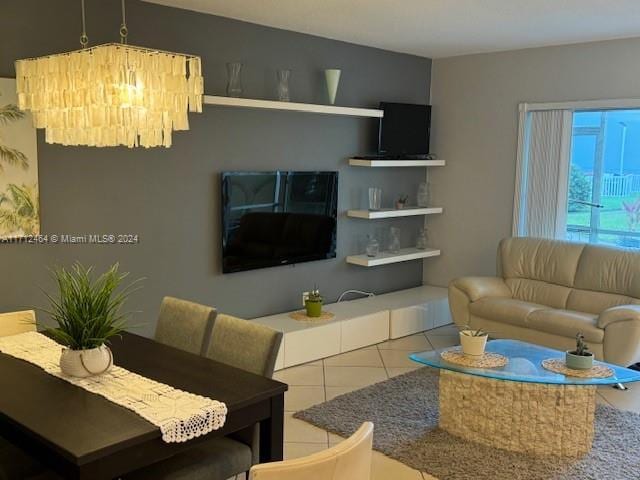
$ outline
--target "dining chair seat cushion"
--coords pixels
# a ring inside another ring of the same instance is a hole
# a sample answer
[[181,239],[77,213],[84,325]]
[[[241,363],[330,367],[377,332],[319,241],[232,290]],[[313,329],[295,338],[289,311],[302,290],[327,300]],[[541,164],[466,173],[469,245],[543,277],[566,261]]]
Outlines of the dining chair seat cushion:
[[167,459],[126,475],[124,480],[225,480],[241,472],[249,471],[252,465],[252,452],[249,446],[226,437],[217,437],[197,444],[192,448]]

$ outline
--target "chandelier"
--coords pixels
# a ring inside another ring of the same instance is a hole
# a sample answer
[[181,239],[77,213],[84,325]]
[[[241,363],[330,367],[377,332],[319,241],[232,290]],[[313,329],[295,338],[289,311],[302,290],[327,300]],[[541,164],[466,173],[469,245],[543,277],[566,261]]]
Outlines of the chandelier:
[[112,43],[89,47],[86,33],[84,0],[81,0],[82,20],[81,50],[16,61],[16,83],[19,109],[32,112],[34,126],[45,130],[46,143],[103,147],[123,145],[129,147],[170,147],[172,143],[172,131],[189,130],[188,112],[202,112],[203,82],[200,57],[128,45],[125,9],[125,0],[121,0],[122,6],[121,43]]

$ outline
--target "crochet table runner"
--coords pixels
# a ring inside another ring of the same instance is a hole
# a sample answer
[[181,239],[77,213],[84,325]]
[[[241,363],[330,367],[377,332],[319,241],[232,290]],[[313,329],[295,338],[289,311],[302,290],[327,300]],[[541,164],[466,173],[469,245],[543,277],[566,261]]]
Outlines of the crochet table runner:
[[160,428],[164,442],[184,442],[223,427],[228,409],[224,403],[205,397],[182,391],[139,375],[114,365],[108,372],[94,377],[80,378],[67,376],[60,371],[59,362],[62,347],[57,342],[35,331],[11,336],[0,337],[0,352],[36,365],[48,373],[86,390],[99,395],[116,404],[131,410],[146,420]]

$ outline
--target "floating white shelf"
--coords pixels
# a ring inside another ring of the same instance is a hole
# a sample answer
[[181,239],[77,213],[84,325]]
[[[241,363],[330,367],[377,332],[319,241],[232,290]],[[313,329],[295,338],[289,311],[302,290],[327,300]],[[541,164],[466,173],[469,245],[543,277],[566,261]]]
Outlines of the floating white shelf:
[[353,166],[370,167],[424,167],[445,166],[445,160],[373,160],[357,159],[351,158],[349,161],[349,165]]
[[398,217],[414,216],[423,215],[438,214],[443,212],[443,207],[407,207],[402,209],[384,209],[372,211],[370,210],[348,210],[347,216],[355,218],[370,219],[376,219]]
[[402,249],[397,253],[381,252],[375,257],[370,257],[365,254],[361,255],[349,256],[346,259],[347,263],[368,267],[390,264],[436,256],[440,256],[440,250],[436,249],[419,249],[414,247]]
[[301,103],[239,98],[218,96],[204,95],[204,105],[210,105],[278,110],[284,110],[300,112],[338,115],[349,116],[379,118],[383,117],[383,111],[376,109],[345,107],[326,105]]

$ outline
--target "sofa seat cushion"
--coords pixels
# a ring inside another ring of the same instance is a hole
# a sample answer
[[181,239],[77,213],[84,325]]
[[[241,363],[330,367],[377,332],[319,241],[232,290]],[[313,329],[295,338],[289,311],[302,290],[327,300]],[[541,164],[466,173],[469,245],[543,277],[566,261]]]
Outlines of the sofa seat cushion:
[[592,314],[568,310],[554,309],[545,309],[532,312],[528,318],[528,327],[539,331],[570,338],[574,338],[580,331],[584,336],[586,342],[597,343],[601,344],[604,340],[604,330],[597,327],[597,316]]
[[469,305],[469,309],[472,314],[485,319],[492,320],[517,326],[527,327],[527,318],[532,312],[543,309],[548,309],[547,306],[536,304],[514,299],[501,297],[485,297]]

